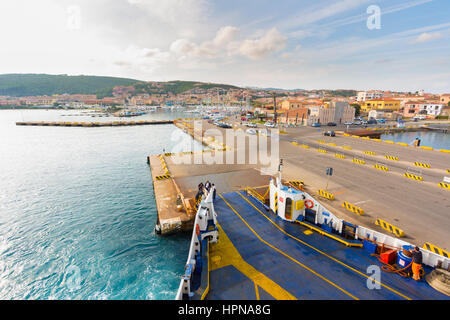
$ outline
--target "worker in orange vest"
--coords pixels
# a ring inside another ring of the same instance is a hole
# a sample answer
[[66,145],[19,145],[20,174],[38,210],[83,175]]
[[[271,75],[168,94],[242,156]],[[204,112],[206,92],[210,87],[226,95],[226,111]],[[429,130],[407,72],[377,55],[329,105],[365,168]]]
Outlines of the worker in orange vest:
[[422,267],[422,253],[419,248],[419,247],[416,246],[415,249],[412,249],[411,252],[413,256],[412,269],[413,275],[413,279],[417,281],[420,280],[420,274]]

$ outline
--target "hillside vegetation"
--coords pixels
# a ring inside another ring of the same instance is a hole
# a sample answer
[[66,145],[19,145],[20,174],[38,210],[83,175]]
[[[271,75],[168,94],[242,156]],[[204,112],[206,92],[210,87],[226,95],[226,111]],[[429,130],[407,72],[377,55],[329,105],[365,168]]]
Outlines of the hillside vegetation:
[[28,96],[51,95],[56,94],[95,94],[104,95],[111,92],[113,87],[122,85],[127,86],[135,84],[140,81],[132,79],[110,77],[88,76],[49,75],[43,74],[5,74],[0,76],[0,96],[13,96],[17,97]]

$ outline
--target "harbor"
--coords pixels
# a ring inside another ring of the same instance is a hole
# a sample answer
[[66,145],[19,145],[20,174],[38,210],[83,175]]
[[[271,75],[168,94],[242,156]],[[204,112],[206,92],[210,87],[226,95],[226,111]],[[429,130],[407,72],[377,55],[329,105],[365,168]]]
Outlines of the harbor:
[[[159,210],[156,230],[164,235],[191,228],[193,234],[190,253],[196,248],[197,255],[188,257],[186,274],[180,285],[177,299],[281,299],[285,300],[296,299],[447,299],[425,281],[414,283],[395,272],[383,283],[382,290],[368,290],[365,284],[365,270],[378,261],[376,256],[414,243],[432,259],[424,272],[435,278],[434,268],[450,268],[446,247],[450,220],[442,208],[449,205],[450,184],[444,177],[449,175],[449,150],[401,143],[370,137],[372,131],[393,132],[395,128],[369,129],[360,132],[337,131],[334,137],[323,136],[323,132],[305,127],[276,129],[271,133],[279,137],[280,158],[283,162],[283,178],[280,182],[287,187],[308,193],[312,204],[324,203],[327,207],[291,223],[281,223],[273,212],[272,195],[269,183],[277,175],[263,175],[261,164],[195,164],[196,153],[178,154],[169,153],[150,158],[151,171],[157,170],[158,162],[164,162],[166,181],[171,181],[177,191],[177,201],[170,200],[164,193],[159,194],[156,190],[165,189],[162,181],[154,180],[155,198],[174,203],[172,213],[177,211],[183,226],[161,218],[167,215],[164,210]],[[236,147],[234,141],[224,140],[211,147],[210,142],[222,141],[211,129],[218,130],[225,136],[225,129],[218,128],[204,119],[178,121],[177,126],[211,149],[196,152],[199,157],[208,154],[216,160],[244,153],[249,157],[249,149]],[[216,200],[195,200],[198,185],[206,181],[214,183],[218,195]],[[343,221],[340,227],[325,227],[323,218],[317,212],[333,212],[333,220]],[[207,227],[197,227],[203,225],[197,218],[204,208],[216,213],[215,218],[209,217]],[[287,281],[275,271],[282,268],[303,281]],[[239,122],[228,118],[233,131],[246,130]],[[368,242],[378,244],[379,250],[370,255],[367,251]],[[326,168],[333,168],[335,173],[331,179],[325,175]],[[417,125],[401,131],[422,130]],[[352,232],[346,236],[342,225],[346,225]],[[355,273],[353,277],[342,276],[350,270]],[[425,193],[428,206],[421,205]],[[201,265],[201,271],[194,271],[197,264]],[[289,237],[279,240],[280,233]],[[334,270],[335,276],[324,270]],[[192,258],[198,262],[191,265]],[[359,282],[362,288],[354,287]],[[333,279],[340,279],[337,284]],[[229,281],[223,282],[225,276]]]
[[[449,174],[449,151],[445,149],[435,149],[425,146],[415,147],[408,145],[353,135],[337,131],[336,137],[328,137],[308,127],[282,129],[283,133],[279,133],[280,155],[284,162],[284,176],[287,181],[304,181],[305,188],[314,194],[325,188],[328,181],[327,192],[334,195],[335,200],[329,201],[331,206],[344,217],[351,221],[381,230],[375,223],[377,217],[394,222],[404,230],[407,238],[424,243],[429,242],[446,247],[447,231],[450,225],[447,217],[442,209],[448,201],[449,184],[444,180]],[[267,185],[266,177],[260,174],[261,166],[248,164],[210,164],[206,166],[194,165],[194,154],[183,165],[176,159],[183,155],[162,154],[170,176],[185,199],[192,199],[195,195],[198,183],[206,181],[221,181],[216,184],[219,192],[233,192],[247,188]],[[341,206],[344,201],[358,205],[364,209],[366,215],[357,215],[347,211]],[[201,126],[206,133],[210,129],[221,130],[225,137],[225,131],[203,120]],[[235,149],[226,151],[207,151],[215,155],[220,152],[225,159],[227,153],[248,152]],[[216,137],[204,136],[200,134],[194,138],[204,143]],[[183,124],[178,123],[179,127],[189,130],[189,123],[193,128],[193,121],[185,120]],[[327,167],[333,167],[335,174],[330,180],[325,173]],[[426,195],[427,207],[420,204],[426,199],[421,195]],[[388,196],[384,191],[387,187],[390,191]],[[427,212],[435,212],[431,217]],[[156,185],[164,182],[154,181]],[[183,208],[192,208],[190,204]]]

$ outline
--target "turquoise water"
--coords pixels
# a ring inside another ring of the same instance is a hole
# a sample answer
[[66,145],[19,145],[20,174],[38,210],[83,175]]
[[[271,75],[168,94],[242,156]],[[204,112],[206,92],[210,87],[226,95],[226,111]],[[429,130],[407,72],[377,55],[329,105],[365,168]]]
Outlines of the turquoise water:
[[418,137],[421,141],[421,146],[427,146],[432,147],[436,149],[446,149],[450,150],[450,135],[448,132],[447,134],[438,132],[428,132],[422,131],[424,132],[406,132],[390,134],[385,134],[381,135],[381,139],[386,140],[391,140],[397,142],[401,142],[410,144]]
[[[156,219],[156,205],[154,201],[151,176],[146,161],[147,155],[161,152],[164,147],[168,151],[177,142],[169,140],[173,131],[179,131],[180,135],[186,135],[172,125],[92,128],[28,127],[15,126],[15,121],[38,120],[88,121],[92,118],[72,117],[68,120],[61,116],[69,111],[35,111],[0,111],[0,299],[173,299],[183,272],[190,238],[188,234],[164,238],[157,237],[153,231]],[[183,116],[181,112],[158,112],[144,118],[171,119]],[[202,147],[195,143],[195,150]]]

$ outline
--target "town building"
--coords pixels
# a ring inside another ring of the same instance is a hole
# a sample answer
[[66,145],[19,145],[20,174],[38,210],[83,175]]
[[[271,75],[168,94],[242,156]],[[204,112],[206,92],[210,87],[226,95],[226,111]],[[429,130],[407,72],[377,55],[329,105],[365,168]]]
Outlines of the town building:
[[369,100],[379,99],[383,97],[383,92],[379,91],[361,91],[357,93],[357,101],[359,102],[363,102]]
[[313,106],[309,107],[308,122],[309,125],[316,123],[326,124],[330,122],[333,122],[337,124],[353,121],[356,111],[354,107],[350,106],[348,102],[338,101],[332,101],[326,106]]
[[391,109],[395,111],[399,111],[400,107],[400,101],[395,99],[389,98],[382,98],[378,99],[375,99],[366,101],[361,104],[361,111],[365,113],[367,113],[371,110],[376,109]]

